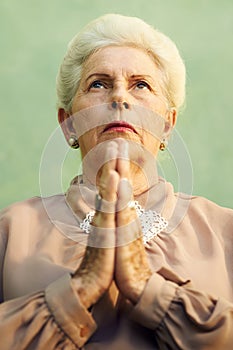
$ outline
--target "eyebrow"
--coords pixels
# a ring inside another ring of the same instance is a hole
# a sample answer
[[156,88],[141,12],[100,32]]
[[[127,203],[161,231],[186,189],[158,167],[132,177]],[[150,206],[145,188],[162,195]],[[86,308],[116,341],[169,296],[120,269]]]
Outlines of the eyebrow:
[[[86,78],[86,82],[88,82],[91,78],[96,77],[112,78],[113,77],[109,74],[103,73],[96,73],[98,72],[94,73],[90,75]],[[154,80],[153,79],[150,75],[146,74],[141,74],[135,75],[137,74],[133,74],[129,77],[132,79],[140,79],[144,78],[145,80],[145,78],[150,80]]]
[[141,74],[137,75],[132,75],[131,78],[136,79],[145,78],[151,80],[153,80],[152,76],[151,76],[147,74]]
[[91,78],[96,76],[97,77],[101,77],[110,78],[111,76],[111,75],[104,73],[94,73],[90,75],[84,80],[87,82],[91,79]]

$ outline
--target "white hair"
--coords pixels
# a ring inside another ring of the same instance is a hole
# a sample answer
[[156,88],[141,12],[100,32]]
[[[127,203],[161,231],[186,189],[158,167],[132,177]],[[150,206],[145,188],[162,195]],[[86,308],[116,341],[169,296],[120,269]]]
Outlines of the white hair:
[[165,35],[140,19],[135,17],[129,17],[116,14],[107,14],[91,22],[86,26],[71,41],[68,45],[68,49],[59,70],[57,77],[57,107],[65,109],[68,113],[71,109],[73,100],[80,82],[83,64],[91,54],[100,48],[113,45],[122,46],[134,46],[146,50],[148,54],[152,55],[157,65],[163,73],[164,90],[169,106],[177,108],[181,107],[184,102],[185,96],[185,67],[175,44]]

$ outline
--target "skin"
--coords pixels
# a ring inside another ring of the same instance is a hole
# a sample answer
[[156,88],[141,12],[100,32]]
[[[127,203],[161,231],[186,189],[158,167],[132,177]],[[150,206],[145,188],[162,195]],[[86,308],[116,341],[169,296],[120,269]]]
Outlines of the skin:
[[[128,154],[127,141],[132,141],[143,146],[147,150],[156,157],[159,149],[160,141],[147,131],[138,129],[134,132],[125,128],[115,129],[103,132],[105,126],[101,125],[88,131],[79,138],[80,149],[83,159],[97,145],[109,140],[105,149],[105,162],[97,176],[97,186],[102,199],[115,203],[115,213],[96,212],[93,221],[95,232],[89,235],[93,245],[87,247],[82,263],[73,276],[74,285],[82,302],[87,308],[96,303],[101,296],[109,289],[110,285],[114,282],[121,293],[134,304],[137,303],[146,284],[152,273],[149,267],[141,235],[141,228],[135,210],[121,203],[127,203],[148,187],[145,177],[141,168],[131,162]],[[123,102],[127,102],[128,106],[138,105],[154,111],[163,117],[167,121],[163,136],[167,137],[174,126],[176,121],[176,108],[169,108],[163,93],[162,73],[150,55],[141,49],[130,47],[109,46],[101,49],[90,56],[84,64],[80,85],[73,100],[72,111],[68,112],[60,109],[58,113],[58,118],[64,133],[67,138],[78,129],[75,123],[68,123],[69,115],[93,106],[117,102],[120,110],[125,108]],[[97,248],[99,239],[110,248]],[[102,228],[106,229],[104,234]]]

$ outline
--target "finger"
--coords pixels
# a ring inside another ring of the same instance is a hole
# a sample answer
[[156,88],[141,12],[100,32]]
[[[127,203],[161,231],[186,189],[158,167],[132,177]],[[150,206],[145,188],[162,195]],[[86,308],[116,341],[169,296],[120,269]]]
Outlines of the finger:
[[102,168],[102,173],[105,172],[107,172],[111,170],[115,170],[116,168],[117,159],[118,151],[118,145],[116,142],[112,141],[107,144],[107,146],[106,151],[104,159],[104,164]]
[[115,247],[115,216],[116,194],[116,190],[118,185],[118,181],[119,175],[115,171],[111,170],[108,174],[104,183],[104,186],[100,186],[99,191],[101,204],[95,214],[93,218],[91,231],[89,235],[88,241],[88,245],[100,248],[111,248]]
[[[98,177],[97,186],[102,197],[106,200],[116,200],[116,198],[108,198],[116,195],[112,192],[116,192],[117,186],[118,186],[117,175],[114,175],[116,167],[116,162],[118,151],[118,146],[116,142],[109,142],[107,146],[105,157],[105,162],[100,171],[98,175]],[[110,192],[111,189],[111,194]]]
[[88,238],[88,245],[99,248],[111,248],[115,247],[115,210],[117,194],[118,181],[119,175],[115,171],[111,170],[106,177],[105,181],[102,184],[104,185],[99,187],[100,202],[100,208],[96,209],[95,215],[94,215],[92,223],[92,228]]
[[119,139],[118,142],[118,148],[117,167],[117,171],[118,171],[121,178],[130,178],[130,168],[129,151],[129,147],[128,142],[122,139]]
[[129,209],[128,204],[133,200],[133,196],[132,187],[128,179],[126,178],[120,178],[118,183],[117,196],[117,208],[116,206],[117,212],[124,210]]
[[110,170],[102,175],[99,184],[99,193],[103,200],[110,202],[114,202],[116,205],[117,196],[117,192],[119,180],[119,174],[114,170]]
[[120,179],[118,187],[118,196],[116,218],[116,224],[117,228],[116,241],[117,246],[127,244],[133,241],[142,235],[141,227],[140,223],[134,204],[132,200],[132,189],[130,184],[127,179]]

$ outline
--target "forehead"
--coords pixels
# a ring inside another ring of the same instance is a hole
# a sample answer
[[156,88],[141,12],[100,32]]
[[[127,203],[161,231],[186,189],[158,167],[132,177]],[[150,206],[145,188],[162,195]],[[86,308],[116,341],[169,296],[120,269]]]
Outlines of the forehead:
[[95,73],[103,73],[112,74],[119,71],[131,75],[135,74],[156,76],[157,78],[161,72],[151,54],[147,53],[145,50],[138,48],[126,46],[109,46],[100,49],[92,54],[86,61],[83,66],[82,75],[84,76]]

